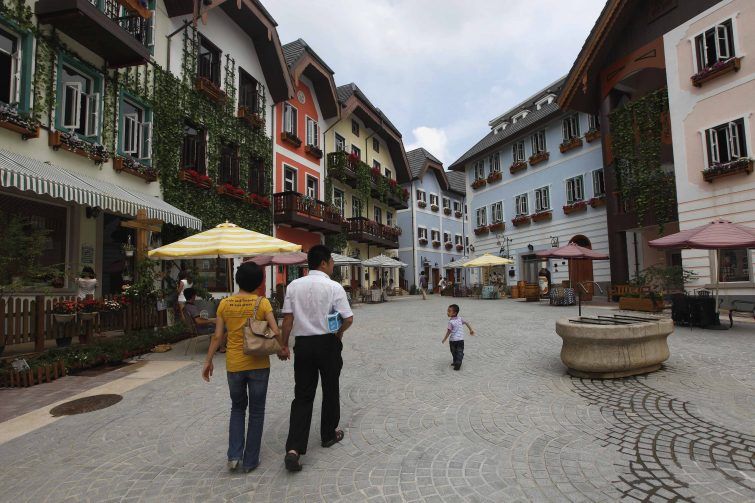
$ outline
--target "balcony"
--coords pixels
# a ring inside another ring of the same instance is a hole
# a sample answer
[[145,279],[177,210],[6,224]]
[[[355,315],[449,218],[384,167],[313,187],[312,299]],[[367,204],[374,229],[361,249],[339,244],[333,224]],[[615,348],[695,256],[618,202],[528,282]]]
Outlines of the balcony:
[[274,213],[274,223],[279,224],[284,224],[326,234],[336,234],[342,232],[343,220],[338,209],[324,202],[306,197],[296,192],[281,192],[273,195]]
[[[328,175],[355,189],[357,188],[359,178],[357,174],[358,169],[366,170],[367,174],[370,178],[371,196],[378,199],[380,195],[378,176],[382,177],[382,175],[373,175],[369,166],[358,160],[353,159],[343,151],[332,152],[327,155],[328,167]],[[392,186],[390,181],[386,180],[387,190],[387,204],[391,207],[398,210],[408,208],[407,200],[409,195],[404,193],[404,189],[398,185]]]
[[[147,47],[147,11],[133,10],[131,0],[37,0],[35,7],[35,13],[40,23],[51,25],[102,57],[111,68],[124,67],[143,64],[149,60],[149,51]],[[130,10],[128,15],[121,17],[119,13],[121,5]]]
[[398,248],[400,230],[375,222],[364,217],[348,218],[345,227],[348,239],[357,242],[380,246],[385,248],[394,249]]

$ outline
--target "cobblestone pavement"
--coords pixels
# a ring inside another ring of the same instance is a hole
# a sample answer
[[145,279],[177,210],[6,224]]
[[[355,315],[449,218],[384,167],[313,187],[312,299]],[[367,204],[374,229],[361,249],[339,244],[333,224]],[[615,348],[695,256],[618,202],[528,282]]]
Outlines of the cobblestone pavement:
[[[467,339],[465,361],[459,373],[450,368],[449,346],[439,344],[446,326],[445,309],[450,299],[434,297],[426,302],[413,298],[356,308],[356,323],[345,339],[341,403],[346,440],[330,449],[319,448],[319,410],[315,410],[309,454],[303,458],[304,472],[288,474],[282,462],[293,383],[292,365],[275,361],[271,373],[261,466],[250,474],[229,474],[225,469],[229,400],[222,367],[210,385],[200,380],[198,363],[128,392],[120,403],[104,410],[66,418],[0,446],[0,497],[1,501],[274,501],[311,502],[410,501],[755,501],[755,324],[724,331],[679,329],[670,337],[671,357],[662,370],[644,377],[603,381],[567,377],[559,358],[560,340],[553,331],[556,318],[576,315],[576,308],[526,304],[519,302],[456,299],[479,335]],[[172,351],[161,358],[180,358],[184,351]]]

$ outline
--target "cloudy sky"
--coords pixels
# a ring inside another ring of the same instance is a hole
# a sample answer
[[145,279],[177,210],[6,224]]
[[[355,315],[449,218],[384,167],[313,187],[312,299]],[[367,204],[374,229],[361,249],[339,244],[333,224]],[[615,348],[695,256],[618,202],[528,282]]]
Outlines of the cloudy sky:
[[563,75],[568,71],[606,0],[262,0],[278,23],[279,34],[283,44],[302,37],[334,71],[337,86],[354,81],[377,107],[381,108],[402,133],[406,148],[425,147],[448,165],[486,134],[488,121]]

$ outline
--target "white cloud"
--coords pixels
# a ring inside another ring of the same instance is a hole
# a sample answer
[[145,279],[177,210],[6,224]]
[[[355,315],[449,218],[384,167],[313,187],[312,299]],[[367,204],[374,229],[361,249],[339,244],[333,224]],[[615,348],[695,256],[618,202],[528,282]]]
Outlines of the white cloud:
[[407,151],[422,147],[440,160],[445,164],[449,161],[448,140],[446,132],[442,129],[424,126],[420,126],[411,130],[415,140],[405,146]]

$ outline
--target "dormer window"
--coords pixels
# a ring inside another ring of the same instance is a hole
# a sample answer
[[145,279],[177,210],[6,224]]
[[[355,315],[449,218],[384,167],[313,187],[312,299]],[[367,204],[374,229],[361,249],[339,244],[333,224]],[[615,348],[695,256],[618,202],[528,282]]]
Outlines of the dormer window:
[[505,130],[506,128],[509,124],[508,122],[503,122],[499,124],[494,128],[494,134],[498,134]]
[[536,108],[538,110],[539,110],[543,107],[553,102],[555,98],[555,94],[548,94],[548,95],[535,102]]
[[518,121],[525,118],[529,113],[531,111],[527,110],[522,110],[522,111],[512,117],[512,124],[514,124]]

